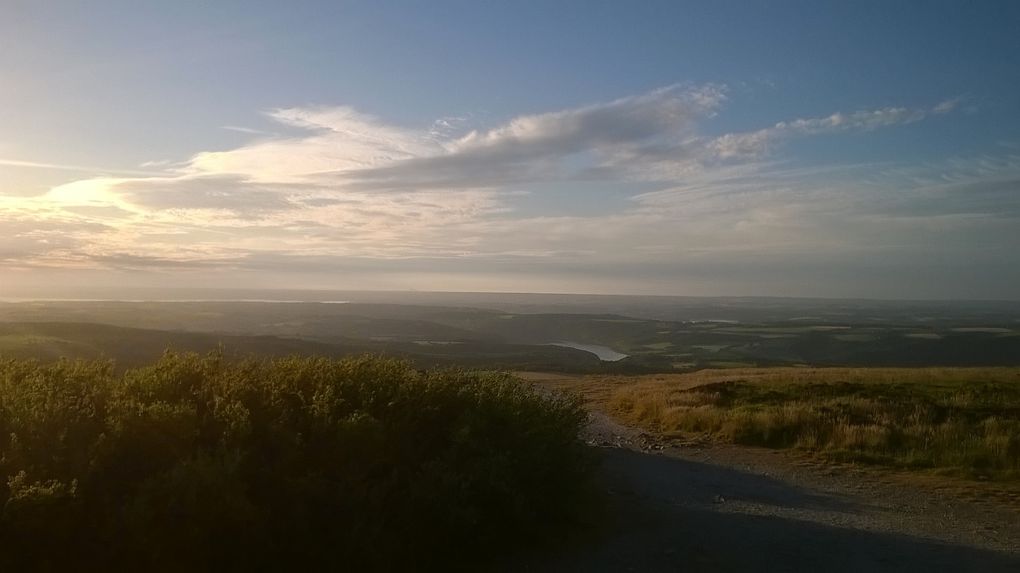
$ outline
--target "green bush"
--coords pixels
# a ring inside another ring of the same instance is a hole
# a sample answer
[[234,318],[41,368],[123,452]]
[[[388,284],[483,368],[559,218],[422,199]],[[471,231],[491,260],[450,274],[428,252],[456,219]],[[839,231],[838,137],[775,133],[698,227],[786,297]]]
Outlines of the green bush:
[[407,570],[472,568],[495,556],[566,532],[590,500],[591,459],[576,435],[587,417],[577,400],[541,396],[509,375],[415,370],[403,362],[367,357],[339,360],[300,358],[230,362],[218,355],[167,354],[154,365],[116,376],[112,363],[65,361],[50,365],[16,361],[0,362],[0,570],[307,570]]

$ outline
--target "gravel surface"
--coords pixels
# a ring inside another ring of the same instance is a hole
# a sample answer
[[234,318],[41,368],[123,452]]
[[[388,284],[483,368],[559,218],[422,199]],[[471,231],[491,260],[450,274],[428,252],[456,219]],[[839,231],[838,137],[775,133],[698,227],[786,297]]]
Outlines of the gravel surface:
[[611,525],[596,539],[514,568],[525,571],[741,571],[870,572],[875,571],[1020,572],[1020,513],[990,503],[972,502],[895,482],[877,474],[819,465],[800,464],[778,451],[711,444],[663,445],[634,428],[625,427],[597,412],[584,438],[603,453],[602,484],[611,498]]

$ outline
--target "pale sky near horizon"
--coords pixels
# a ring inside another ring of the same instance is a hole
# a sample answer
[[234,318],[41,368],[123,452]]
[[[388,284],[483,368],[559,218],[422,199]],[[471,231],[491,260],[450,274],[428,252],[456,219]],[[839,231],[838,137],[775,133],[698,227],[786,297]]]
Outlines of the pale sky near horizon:
[[1009,1],[795,2],[450,2],[0,1],[0,295],[46,287],[188,287],[439,290],[903,298],[1020,299],[1020,5]]

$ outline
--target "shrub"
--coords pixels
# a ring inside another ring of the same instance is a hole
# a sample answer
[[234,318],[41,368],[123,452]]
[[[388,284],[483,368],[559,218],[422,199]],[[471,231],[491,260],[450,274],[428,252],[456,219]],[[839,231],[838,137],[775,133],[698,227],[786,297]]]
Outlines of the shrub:
[[368,357],[339,360],[300,358],[230,362],[220,355],[167,354],[155,364],[117,376],[109,362],[64,362],[48,365],[14,361],[0,362],[0,570],[128,569],[133,570],[407,570],[471,568],[491,556],[565,532],[590,498],[591,459],[576,435],[587,417],[577,400],[542,396],[510,376],[448,370],[421,372],[399,361]]

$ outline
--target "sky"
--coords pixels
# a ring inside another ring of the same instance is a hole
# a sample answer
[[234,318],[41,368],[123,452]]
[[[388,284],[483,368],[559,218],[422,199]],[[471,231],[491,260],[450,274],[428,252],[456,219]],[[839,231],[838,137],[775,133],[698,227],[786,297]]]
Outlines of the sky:
[[709,296],[796,296],[910,299],[1020,299],[1020,3],[1009,1],[750,2],[449,1],[205,2],[0,0],[0,294],[63,288],[184,287],[609,293]]

